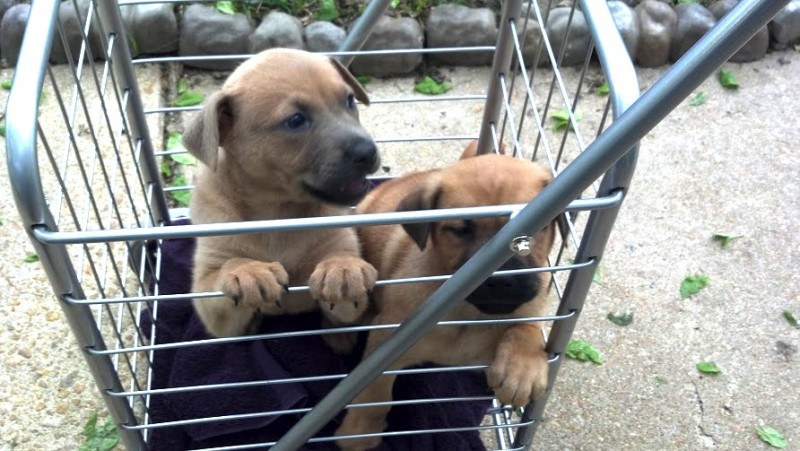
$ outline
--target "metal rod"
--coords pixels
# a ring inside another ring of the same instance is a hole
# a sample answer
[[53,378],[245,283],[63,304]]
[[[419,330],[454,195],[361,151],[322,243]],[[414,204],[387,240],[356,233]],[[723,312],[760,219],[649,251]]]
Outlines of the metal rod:
[[[390,4],[392,0],[371,0],[367,5],[364,11],[357,20],[346,37],[339,50],[343,52],[352,52],[360,49],[372,33],[374,26],[383,14]],[[346,67],[348,67],[356,55],[349,54],[338,57],[339,61]]]

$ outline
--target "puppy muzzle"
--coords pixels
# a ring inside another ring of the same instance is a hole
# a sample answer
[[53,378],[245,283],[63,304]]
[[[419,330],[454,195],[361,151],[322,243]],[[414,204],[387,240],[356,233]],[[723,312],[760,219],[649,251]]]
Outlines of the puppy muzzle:
[[[534,299],[539,293],[541,282],[538,274],[529,274],[514,275],[490,277],[467,297],[466,301],[472,304],[485,314],[497,315],[510,314],[521,305]],[[517,257],[513,257],[498,270],[502,271],[517,270],[531,268],[526,263]]]

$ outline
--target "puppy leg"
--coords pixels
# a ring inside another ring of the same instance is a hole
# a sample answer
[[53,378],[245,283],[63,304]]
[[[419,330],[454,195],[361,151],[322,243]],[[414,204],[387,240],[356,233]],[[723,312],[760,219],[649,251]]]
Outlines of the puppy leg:
[[[363,316],[367,309],[369,302],[369,293],[375,285],[377,278],[377,272],[374,267],[362,259],[346,252],[329,256],[318,264],[309,279],[309,285],[311,296],[316,299],[324,316],[323,327],[338,326],[357,323]],[[356,334],[327,334],[322,337],[334,351],[340,354],[345,354],[351,351],[356,339]]]
[[[348,409],[347,413],[341,424],[335,433],[336,436],[342,436],[377,433],[383,432],[386,427],[386,418],[391,408],[390,406],[378,406],[374,407],[356,407]],[[381,375],[353,399],[352,403],[364,403],[387,402],[392,400],[392,391],[396,376],[390,375]],[[379,445],[382,440],[379,436],[370,438],[350,439],[342,439],[337,441],[337,445],[343,450],[350,451],[361,451],[371,449]],[[370,333],[364,353],[364,357],[370,355],[374,349],[390,334],[383,331],[374,331]],[[402,357],[389,368],[396,369],[411,365]]]
[[494,360],[487,371],[488,384],[493,390],[501,403],[521,407],[542,394],[547,387],[548,379],[548,359],[544,349],[544,343],[540,328],[534,324],[519,324],[508,328],[504,333],[498,344]]
[[214,290],[223,292],[227,298],[201,299],[194,300],[194,304],[209,333],[216,336],[234,336],[254,332],[261,314],[281,314],[280,300],[286,290],[289,276],[281,264],[273,262],[269,263],[245,258],[233,258],[226,261],[219,270],[209,272],[195,282],[194,289],[199,291]]

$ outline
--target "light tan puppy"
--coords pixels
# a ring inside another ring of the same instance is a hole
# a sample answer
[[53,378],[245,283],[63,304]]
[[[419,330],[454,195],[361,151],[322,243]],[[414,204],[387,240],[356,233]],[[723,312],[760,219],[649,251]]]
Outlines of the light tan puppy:
[[[191,204],[192,221],[196,224],[341,215],[365,196],[369,185],[365,177],[380,165],[375,143],[360,124],[355,99],[367,105],[370,101],[360,84],[341,65],[330,58],[297,50],[273,49],[262,52],[240,65],[204,106],[200,115],[190,124],[184,135],[185,146],[207,166],[197,181]],[[356,233],[351,229],[325,229],[198,238],[194,259],[193,292],[222,291],[226,297],[194,300],[194,306],[210,334],[217,336],[234,336],[258,331],[262,316],[295,313],[321,308],[329,325],[357,322],[368,307],[368,295],[377,277],[374,267],[362,260]],[[350,341],[330,334],[335,351],[347,352]],[[286,292],[288,284],[309,285],[310,292]]]
[[[523,406],[543,392],[547,384],[548,360],[539,323],[522,323],[510,325],[444,326],[433,328],[395,362],[389,369],[399,369],[426,363],[449,365],[490,364],[487,374],[488,383],[502,403]],[[484,155],[461,160],[448,168],[417,173],[386,182],[373,190],[357,208],[360,213],[419,210],[528,203],[552,180],[548,171],[533,163],[502,155]],[[507,222],[507,217],[470,220],[452,220],[429,223],[367,227],[359,229],[365,259],[377,267],[381,279],[390,279],[452,274],[472,256]],[[465,299],[456,303],[443,320],[471,320],[492,318],[529,317],[544,314],[551,277],[549,272],[490,278]],[[439,287],[440,283],[379,285],[374,292],[373,305],[377,312],[373,324],[404,322]],[[384,430],[389,407],[350,408],[336,435],[376,433]],[[551,224],[534,235],[531,255],[513,257],[499,269],[510,270],[545,267],[554,240],[555,224]],[[353,403],[390,402],[395,376],[382,375],[358,395]],[[354,440],[341,439],[337,443],[345,450],[364,450],[379,445],[380,437]],[[364,356],[369,355],[393,331],[370,331]],[[464,157],[474,154],[475,148],[467,146]]]

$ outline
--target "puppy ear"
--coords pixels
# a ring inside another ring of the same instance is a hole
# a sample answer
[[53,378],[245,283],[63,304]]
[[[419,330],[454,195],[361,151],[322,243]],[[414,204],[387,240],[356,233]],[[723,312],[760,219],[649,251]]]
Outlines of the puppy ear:
[[187,150],[212,169],[216,171],[219,155],[219,146],[224,143],[233,125],[233,115],[230,97],[219,92],[211,96],[204,106],[200,114],[195,117],[188,126],[183,135],[183,141]]
[[[405,197],[399,204],[397,210],[398,212],[407,211],[431,210],[437,208],[441,194],[441,188],[436,184],[427,184],[417,189]],[[402,225],[407,234],[412,238],[421,250],[425,249],[429,236],[433,228],[434,223],[428,222],[422,223],[408,223]]]
[[344,65],[342,65],[336,58],[330,58],[330,60],[341,76],[344,80],[354,91],[355,98],[365,105],[369,106],[370,102],[369,98],[363,87]]
[[[460,159],[462,160],[474,157],[478,155],[478,140],[471,140],[467,145],[462,152]],[[501,142],[497,151],[497,153],[501,155],[505,155],[505,144]],[[490,147],[489,153],[494,152]]]

